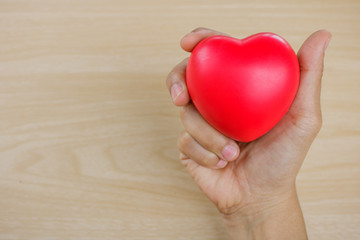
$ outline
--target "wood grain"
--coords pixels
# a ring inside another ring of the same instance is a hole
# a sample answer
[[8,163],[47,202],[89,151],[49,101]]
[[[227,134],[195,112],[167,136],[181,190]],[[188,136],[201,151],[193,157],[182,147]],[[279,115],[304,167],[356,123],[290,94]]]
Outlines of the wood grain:
[[298,188],[305,216],[310,239],[359,239],[360,233],[360,34],[360,4],[357,0],[334,1],[249,1],[224,1],[106,0],[47,1],[43,0],[0,0],[0,239],[228,239],[216,210],[197,188],[177,159],[176,139],[182,127],[178,118],[178,109],[172,106],[164,81],[167,74],[173,66],[188,55],[179,49],[179,39],[194,27],[203,26],[214,28],[240,38],[261,31],[275,32],[286,38],[295,49],[315,30],[325,28],[332,32],[333,38],[327,52],[323,83],[322,100],[324,120],[323,128],[311,149],[298,178]]

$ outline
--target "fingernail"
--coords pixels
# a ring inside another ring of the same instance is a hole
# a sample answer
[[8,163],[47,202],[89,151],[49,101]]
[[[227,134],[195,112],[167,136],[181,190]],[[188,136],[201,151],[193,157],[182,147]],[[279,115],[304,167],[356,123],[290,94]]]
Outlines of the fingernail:
[[237,154],[237,148],[235,148],[235,147],[231,145],[227,145],[222,151],[222,153],[221,153],[225,160],[226,160],[230,161],[234,159]]
[[182,85],[178,83],[175,83],[171,88],[171,95],[174,102],[178,96],[182,93],[184,89]]
[[228,162],[221,159],[220,159],[216,166],[216,167],[220,168],[224,168],[228,163]]

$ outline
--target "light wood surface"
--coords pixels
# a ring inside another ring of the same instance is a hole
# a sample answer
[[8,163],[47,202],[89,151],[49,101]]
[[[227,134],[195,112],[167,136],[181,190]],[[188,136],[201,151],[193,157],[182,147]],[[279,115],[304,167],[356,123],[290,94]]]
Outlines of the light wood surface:
[[333,33],[333,38],[327,51],[322,96],[324,124],[306,159],[298,178],[298,189],[306,221],[310,239],[360,239],[360,2],[356,0],[332,1],[265,1],[224,1],[118,0],[66,0],[62,1],[30,0],[0,0],[0,239],[228,239],[216,210],[195,185],[178,160],[176,140],[182,127],[178,118],[178,109],[173,106],[164,83],[166,75],[175,64],[187,56],[179,47],[180,38],[195,27],[204,26],[219,30],[240,38],[257,32],[270,31],[283,35],[296,51],[309,34],[324,27]]

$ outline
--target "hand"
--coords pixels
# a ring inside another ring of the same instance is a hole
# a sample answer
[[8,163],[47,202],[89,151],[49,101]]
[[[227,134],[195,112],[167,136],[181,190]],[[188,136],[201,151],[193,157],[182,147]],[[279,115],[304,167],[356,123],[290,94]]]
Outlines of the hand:
[[[269,235],[277,239],[295,239],[295,235],[302,239],[306,239],[306,233],[301,211],[297,198],[295,186],[295,180],[298,172],[313,140],[321,128],[320,94],[324,52],[332,35],[324,29],[312,34],[303,44],[298,53],[300,68],[300,83],[298,91],[293,103],[286,115],[273,129],[263,136],[252,142],[246,143],[239,143],[223,135],[208,124],[201,116],[191,102],[186,86],[185,77],[187,58],[183,61],[170,72],[166,81],[175,105],[182,106],[181,117],[185,130],[179,139],[178,144],[181,154],[181,160],[200,188],[217,207],[223,215],[230,234],[234,237],[255,235],[268,229]],[[198,28],[184,37],[181,41],[181,47],[186,51],[190,52],[201,40],[213,35],[225,35],[219,32],[203,28]],[[270,233],[273,226],[279,226],[279,222],[286,228],[287,232]],[[295,226],[286,226],[293,218]]]

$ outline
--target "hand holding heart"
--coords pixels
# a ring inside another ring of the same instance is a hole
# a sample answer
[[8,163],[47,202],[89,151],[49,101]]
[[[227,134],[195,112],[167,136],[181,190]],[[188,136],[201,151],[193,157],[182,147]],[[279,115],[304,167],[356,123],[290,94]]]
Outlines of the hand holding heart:
[[[324,53],[331,36],[329,32],[323,30],[314,33],[304,42],[297,55],[300,67],[300,79],[297,93],[288,111],[276,125],[264,135],[250,143],[238,142],[222,134],[206,121],[194,106],[190,98],[186,82],[186,70],[188,59],[184,60],[171,71],[167,79],[167,85],[171,94],[174,104],[181,107],[181,117],[185,130],[178,140],[178,144],[181,154],[181,160],[201,189],[225,217],[240,220],[245,216],[256,215],[266,221],[264,215],[258,212],[266,212],[268,217],[273,216],[270,209],[277,209],[278,203],[288,203],[295,208],[294,212],[301,212],[300,208],[297,203],[297,197],[295,187],[295,178],[310,147],[321,126],[320,93]],[[226,35],[215,31],[203,28],[199,28],[185,36],[181,41],[181,47],[186,51],[191,52],[203,39],[216,35]],[[230,111],[241,111],[235,108]],[[278,213],[277,218],[282,215]]]
[[299,65],[296,54],[288,43],[281,37],[272,33],[258,33],[242,40],[225,36],[215,36],[207,38],[199,43],[194,49],[188,62],[186,72],[186,81],[193,104],[207,122],[220,132],[233,139],[242,142],[250,142],[263,135],[276,125],[286,113],[295,97],[299,82]]

